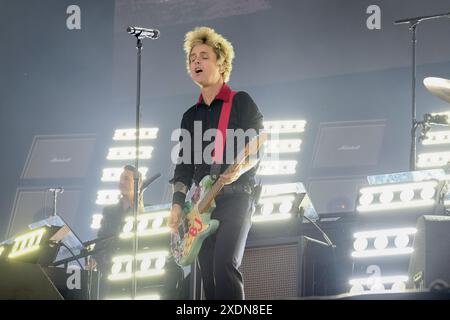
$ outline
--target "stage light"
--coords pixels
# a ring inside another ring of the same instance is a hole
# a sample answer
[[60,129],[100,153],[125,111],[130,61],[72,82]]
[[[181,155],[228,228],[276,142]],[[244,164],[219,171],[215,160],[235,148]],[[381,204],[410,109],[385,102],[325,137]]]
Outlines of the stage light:
[[264,147],[264,153],[287,153],[300,152],[300,148],[302,141],[301,139],[289,139],[277,140],[273,139],[275,140],[269,140],[265,142]]
[[93,214],[92,217],[92,221],[91,226],[90,224],[91,229],[97,230],[101,228],[101,224],[103,217],[103,215],[101,214]]
[[365,192],[367,193],[362,193],[359,200],[360,204],[364,206],[368,206],[369,205],[373,202],[374,198],[373,194],[369,193]]
[[381,283],[380,282],[376,282],[375,284],[370,287],[370,290],[374,292],[384,292],[385,290],[385,286]]
[[352,294],[360,294],[364,292],[364,287],[360,284],[356,284],[351,287],[350,292]]
[[400,275],[396,276],[379,276],[375,277],[373,276],[365,278],[357,278],[349,280],[349,284],[352,285],[361,285],[370,286],[376,283],[389,284],[397,282],[407,282],[408,280],[408,276],[404,275]]
[[449,124],[450,115],[450,111],[447,112],[440,112],[432,113],[430,114],[432,118],[436,118],[440,120],[434,122],[438,122],[440,124]]
[[164,217],[162,216],[158,216],[154,218],[152,224],[151,228],[154,230],[156,230],[160,229],[163,224],[164,221]]
[[403,202],[407,202],[411,201],[414,197],[415,194],[413,189],[408,188],[402,191],[401,190],[400,196],[400,200]]
[[257,173],[257,175],[266,175],[264,176],[273,175],[284,175],[295,174],[296,172],[297,161],[295,160],[274,161],[276,160],[272,161],[261,161]]
[[274,208],[273,203],[264,203],[262,206],[261,214],[264,216],[266,216],[270,215],[273,211]]
[[277,221],[290,219],[292,216],[292,215],[288,213],[288,214],[279,213],[277,214],[271,214],[266,216],[264,215],[254,215],[252,218],[252,222],[264,222]]
[[[407,247],[410,241],[409,235],[413,235],[417,232],[417,228],[396,228],[394,229],[385,229],[369,231],[358,232],[353,235],[355,239],[353,245],[355,250],[352,254],[353,257],[358,258],[381,256],[387,256],[408,254],[412,252],[413,248],[411,247]],[[369,247],[369,243],[368,239],[374,239],[373,244],[374,249],[366,249]],[[389,238],[394,238],[394,240],[389,248]]]
[[264,124],[264,129],[269,133],[299,133],[304,132],[305,128],[307,122],[304,120],[288,120],[286,121],[264,121],[263,126]]
[[122,230],[123,233],[127,234],[132,232],[134,225],[134,218],[132,217],[128,217],[125,219],[125,223]]
[[368,242],[366,238],[362,237],[359,237],[354,241],[353,246],[356,252],[357,251],[361,251],[365,250],[368,246]]
[[420,195],[422,199],[427,200],[432,199],[434,196],[436,192],[435,188],[431,187],[432,186],[428,186],[424,188],[421,191]]
[[33,230],[15,238],[14,243],[10,252],[7,258],[13,259],[30,253],[39,250],[41,242],[43,237],[46,232],[46,228],[38,228],[40,229]]
[[395,281],[392,286],[390,291],[401,292],[402,292],[406,291],[406,286],[405,282],[401,281]]
[[268,185],[264,185],[262,186],[261,197],[263,197],[274,196],[283,194],[300,193],[306,193],[306,190],[301,182],[296,182],[298,183],[288,183],[282,184]]
[[[353,279],[348,282],[352,286],[349,293],[364,293],[366,287],[371,291],[382,291],[399,292],[404,291],[406,287],[406,283],[408,280],[408,276],[401,275],[399,276],[371,276],[367,278],[363,278]],[[386,290],[386,286],[392,284],[390,290]]]
[[403,255],[410,254],[415,250],[412,248],[389,248],[391,249],[387,249],[377,250],[378,249],[371,250],[367,250],[359,252],[352,252],[352,257],[357,258],[368,258],[375,257],[390,256]]
[[379,198],[381,203],[386,204],[391,203],[394,197],[394,193],[390,190],[386,190],[381,193]]
[[166,257],[164,256],[160,256],[156,259],[155,264],[155,269],[160,270],[162,270],[164,267],[166,263]]
[[[135,300],[160,300],[161,298],[161,296],[157,293],[146,293],[148,294],[139,295],[135,297]],[[117,297],[111,296],[113,297],[108,297],[104,300],[131,300],[131,296],[115,296]]]
[[[113,138],[114,141],[134,141],[136,138],[136,129],[116,129]],[[155,139],[157,138],[158,128],[140,128],[139,132],[140,134],[140,140],[144,140]]]
[[[110,148],[107,156],[107,160],[134,160],[136,155],[136,148],[134,147],[117,147],[113,148]],[[138,149],[140,149],[139,154],[139,159],[150,159],[152,156],[153,147],[149,146],[142,146]]]
[[375,249],[380,250],[385,249],[388,245],[388,238],[385,236],[379,236],[375,238],[374,245]]
[[[265,221],[284,220],[292,217],[290,212],[293,208],[293,203],[295,199],[295,195],[286,195],[270,197],[263,197],[259,200],[258,205],[259,209],[252,218],[252,221],[257,222]],[[278,210],[274,211],[276,207]]]
[[[164,226],[164,222],[170,214],[170,211],[164,208],[150,213],[142,213],[137,216],[138,222],[137,221],[138,228],[137,233],[138,237],[142,237],[155,236],[163,234],[167,234],[171,231],[168,227]],[[125,222],[122,229],[122,232],[119,237],[122,239],[131,239],[134,235],[133,229],[134,227],[134,221],[135,221],[133,216],[125,217]]]
[[148,271],[150,268],[152,263],[152,259],[151,261],[150,257],[144,257],[142,260],[141,264],[140,265],[140,270],[143,272]]
[[[166,258],[170,253],[167,251],[156,251],[152,252],[142,252],[136,255],[136,263],[140,266],[140,270],[136,271],[136,278],[144,278],[158,276],[163,275],[165,272],[164,268],[166,263]],[[107,279],[113,281],[117,281],[131,279],[133,274],[132,273],[133,255],[125,255],[123,256],[117,256],[112,259],[113,263],[111,268],[111,272]],[[155,268],[151,268],[152,265]]]
[[293,200],[286,200],[282,202],[279,207],[279,212],[284,214],[288,213],[292,210],[293,206]]
[[[117,168],[104,168],[102,171],[102,176],[101,181],[106,182],[118,182],[123,171],[123,167],[119,167]],[[148,167],[139,167],[139,171],[142,175],[143,180],[147,179],[146,178],[146,175],[148,171]]]
[[432,207],[436,206],[441,200],[440,195],[446,183],[433,180],[428,181],[403,183],[398,183],[366,187],[361,188],[359,192],[357,211],[361,213],[383,211],[387,211],[400,209]]
[[394,228],[390,229],[384,229],[368,231],[363,231],[354,233],[354,238],[375,238],[379,236],[392,236],[405,235],[414,234],[418,231],[417,230],[416,228]]
[[422,153],[418,155],[417,166],[419,168],[425,168],[440,167],[445,166],[449,163],[450,159],[450,152],[429,152],[427,153]]
[[251,217],[253,222],[264,222],[281,220],[285,220],[289,219],[295,215],[299,215],[301,211],[310,219],[316,220],[318,216],[307,194],[305,187],[301,182],[295,183],[268,185],[262,185],[259,201],[257,202],[255,214]]
[[147,229],[149,224],[149,220],[146,219],[144,220],[141,219],[138,223],[137,228],[138,233],[141,232],[142,232]]
[[121,195],[120,190],[112,189],[107,189],[103,190],[99,190],[97,193],[96,205],[113,205],[118,203],[120,199]]
[[410,237],[406,234],[400,234],[396,236],[394,242],[396,247],[399,248],[406,248],[410,241]]
[[424,141],[423,139],[421,144],[426,145],[432,145],[449,144],[450,142],[450,131],[431,131],[426,134]]

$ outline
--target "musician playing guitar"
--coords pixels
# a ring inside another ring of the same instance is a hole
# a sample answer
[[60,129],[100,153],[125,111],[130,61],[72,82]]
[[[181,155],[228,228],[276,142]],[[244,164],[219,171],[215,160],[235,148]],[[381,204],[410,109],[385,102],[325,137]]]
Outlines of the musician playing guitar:
[[[211,219],[217,219],[220,223],[217,231],[203,242],[198,257],[206,299],[245,299],[242,275],[238,269],[242,259],[254,209],[253,191],[255,184],[255,176],[258,159],[254,159],[224,174],[228,166],[227,159],[233,159],[238,153],[237,147],[239,142],[235,143],[233,148],[227,148],[231,143],[224,132],[224,144],[216,143],[213,154],[218,164],[208,163],[203,157],[198,161],[199,156],[211,142],[201,138],[207,129],[227,129],[259,132],[263,127],[263,116],[247,92],[233,92],[227,84],[231,74],[234,51],[230,42],[210,28],[200,27],[186,34],[184,45],[188,72],[193,81],[202,89],[197,103],[184,113],[181,123],[181,129],[188,130],[192,138],[190,161],[179,162],[176,166],[173,179],[173,196],[172,207],[168,223],[173,233],[177,233],[182,219],[182,210],[188,191],[193,183],[197,184],[207,175],[218,178],[220,183],[226,184],[215,198],[215,208],[211,215]],[[195,138],[202,140],[202,151],[194,145]],[[193,128],[201,124],[201,132]],[[227,153],[235,152],[233,157],[227,157]],[[203,134],[200,138],[193,134]],[[185,150],[180,151],[180,158]]]

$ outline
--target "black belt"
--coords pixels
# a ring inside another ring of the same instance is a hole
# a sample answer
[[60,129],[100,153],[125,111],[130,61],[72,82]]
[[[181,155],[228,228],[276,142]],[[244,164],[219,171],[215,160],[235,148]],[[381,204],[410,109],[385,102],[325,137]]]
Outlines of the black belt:
[[252,193],[252,189],[250,185],[244,184],[228,184],[230,185],[225,185],[218,194],[219,195],[226,195],[240,193],[245,193],[251,195]]

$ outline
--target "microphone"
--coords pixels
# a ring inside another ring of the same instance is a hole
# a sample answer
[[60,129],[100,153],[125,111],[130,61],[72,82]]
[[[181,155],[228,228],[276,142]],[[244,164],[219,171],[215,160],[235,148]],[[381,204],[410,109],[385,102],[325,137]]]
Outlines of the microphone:
[[399,20],[394,22],[394,24],[398,25],[399,24],[403,24],[415,22],[420,22],[425,20],[436,19],[446,17],[446,18],[450,18],[450,12],[446,13],[440,14],[425,16],[417,17]]
[[128,26],[126,30],[128,33],[137,37],[140,39],[148,38],[153,39],[158,39],[160,34],[160,31],[156,29],[151,29],[139,27],[132,27]]
[[52,188],[48,189],[48,191],[52,192],[61,193],[61,195],[64,191],[64,188],[60,187],[56,187],[58,188]]
[[147,189],[150,184],[151,184],[161,176],[161,173],[159,173],[155,175],[144,181],[141,188],[141,193]]

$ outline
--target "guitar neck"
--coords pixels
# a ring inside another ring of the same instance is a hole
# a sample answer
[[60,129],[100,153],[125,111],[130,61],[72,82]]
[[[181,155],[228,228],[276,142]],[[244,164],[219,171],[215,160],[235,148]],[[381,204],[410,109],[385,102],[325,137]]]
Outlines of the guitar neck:
[[[224,174],[227,174],[234,171],[246,161],[250,155],[256,153],[267,138],[267,133],[262,133],[247,144],[240,154],[235,159],[234,164],[229,165]],[[221,190],[224,186],[224,184],[216,181],[211,188],[200,201],[198,205],[199,212],[202,213],[209,209],[212,203],[217,195]]]
[[[218,179],[212,186],[208,193],[206,194],[198,204],[199,212],[205,212],[211,205],[211,204],[217,195],[221,190],[224,186],[224,184],[219,182]],[[228,167],[224,173],[226,174],[230,172],[235,169],[238,165],[239,164],[233,164]]]

